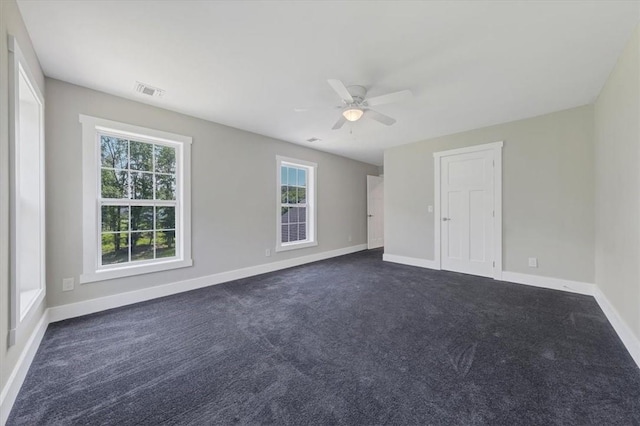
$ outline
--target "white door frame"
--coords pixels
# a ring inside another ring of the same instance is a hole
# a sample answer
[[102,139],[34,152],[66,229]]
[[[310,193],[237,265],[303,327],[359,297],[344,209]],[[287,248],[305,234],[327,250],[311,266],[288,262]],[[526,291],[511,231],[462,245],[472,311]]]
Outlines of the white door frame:
[[441,257],[441,161],[443,157],[455,155],[482,151],[493,150],[495,162],[494,173],[494,209],[495,213],[494,224],[494,240],[493,255],[494,259],[493,274],[493,278],[497,280],[502,280],[502,155],[503,141],[438,152],[434,152],[434,180],[435,184],[434,207],[434,245],[435,265],[438,269],[442,269]]

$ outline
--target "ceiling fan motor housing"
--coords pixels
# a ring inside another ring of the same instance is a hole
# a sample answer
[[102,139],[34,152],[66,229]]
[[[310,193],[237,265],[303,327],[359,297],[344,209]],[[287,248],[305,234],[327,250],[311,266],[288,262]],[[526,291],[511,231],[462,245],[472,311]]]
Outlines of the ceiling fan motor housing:
[[355,86],[351,86],[347,87],[348,92],[350,93],[354,100],[354,105],[360,105],[364,102],[366,95],[367,91],[365,87],[357,85],[353,85]]

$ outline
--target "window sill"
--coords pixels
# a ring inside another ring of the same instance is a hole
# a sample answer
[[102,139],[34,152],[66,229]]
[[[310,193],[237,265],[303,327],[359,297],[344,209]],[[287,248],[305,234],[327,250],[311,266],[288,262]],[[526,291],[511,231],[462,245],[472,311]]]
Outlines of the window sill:
[[293,250],[316,246],[318,245],[317,241],[310,241],[312,242],[292,243],[293,244],[280,245],[275,248],[275,251],[278,252]]
[[91,273],[82,274],[79,280],[81,284],[107,280],[132,276],[181,268],[193,266],[193,263],[191,259],[184,260],[178,259],[164,262],[159,262],[157,263],[123,267],[96,271]]

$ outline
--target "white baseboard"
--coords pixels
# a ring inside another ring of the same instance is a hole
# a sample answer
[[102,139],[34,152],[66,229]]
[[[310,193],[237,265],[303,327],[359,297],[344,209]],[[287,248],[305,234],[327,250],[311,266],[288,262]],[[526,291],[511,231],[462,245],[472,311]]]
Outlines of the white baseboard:
[[503,271],[502,276],[502,281],[528,285],[537,287],[564,291],[593,296],[595,288],[594,284],[576,281],[562,279],[542,276],[519,273],[513,272]]
[[[576,293],[588,295],[594,295],[594,284],[542,276],[503,271],[501,281],[504,281],[521,284]],[[384,261],[425,268],[439,270],[439,268],[436,261],[432,260],[402,256],[384,253],[383,256]]]
[[187,280],[99,298],[49,308],[49,321],[54,322],[141,302],[235,280],[284,269],[330,258],[361,251],[367,248],[366,244],[358,245],[300,257],[219,273]]
[[16,364],[0,394],[0,425],[5,425],[16,398],[23,383],[44,335],[49,323],[47,310],[45,310],[31,335],[27,341],[25,347],[20,355]]
[[[501,281],[504,281],[521,284],[576,293],[588,295],[593,295],[595,287],[594,284],[548,277],[503,271]],[[425,268],[439,270],[437,263],[433,260],[409,257],[384,253],[383,256],[384,261]]]
[[439,268],[434,260],[423,259],[396,255],[384,253],[383,256],[383,261],[402,264],[407,265],[439,270]]
[[600,289],[596,287],[594,294],[594,297],[612,326],[627,349],[629,353],[638,366],[640,368],[640,341],[636,336],[631,329],[618,313],[611,303]]

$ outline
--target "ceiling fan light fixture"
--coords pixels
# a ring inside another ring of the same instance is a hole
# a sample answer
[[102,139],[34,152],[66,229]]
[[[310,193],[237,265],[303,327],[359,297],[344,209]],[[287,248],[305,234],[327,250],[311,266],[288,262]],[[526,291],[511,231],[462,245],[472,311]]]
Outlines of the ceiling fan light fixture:
[[352,108],[345,109],[342,114],[348,121],[354,122],[360,119],[362,116],[364,112],[361,108],[351,107]]

